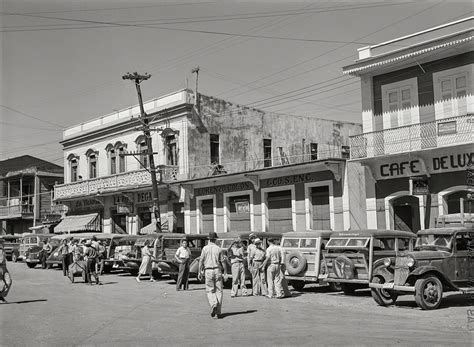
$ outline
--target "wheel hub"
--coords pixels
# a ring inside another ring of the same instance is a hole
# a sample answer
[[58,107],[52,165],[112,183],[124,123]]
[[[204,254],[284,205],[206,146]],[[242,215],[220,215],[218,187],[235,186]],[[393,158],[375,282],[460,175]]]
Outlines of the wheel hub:
[[433,303],[437,301],[439,296],[439,294],[437,286],[431,283],[429,283],[426,288],[425,291],[425,296],[427,300],[428,301]]

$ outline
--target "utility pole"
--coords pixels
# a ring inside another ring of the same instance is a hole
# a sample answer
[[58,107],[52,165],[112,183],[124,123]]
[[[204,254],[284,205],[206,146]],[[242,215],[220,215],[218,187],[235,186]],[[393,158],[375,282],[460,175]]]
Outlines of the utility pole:
[[148,80],[151,76],[150,74],[146,73],[142,75],[136,72],[132,73],[128,73],[121,77],[125,80],[130,80],[134,81],[137,91],[140,109],[140,119],[143,124],[143,130],[147,147],[147,152],[149,160],[151,178],[152,182],[152,189],[153,211],[155,217],[156,223],[156,232],[159,233],[161,232],[161,219],[159,201],[158,184],[156,174],[156,170],[153,153],[152,142],[150,132],[149,120],[144,110],[142,97],[141,93],[140,84],[143,81]]

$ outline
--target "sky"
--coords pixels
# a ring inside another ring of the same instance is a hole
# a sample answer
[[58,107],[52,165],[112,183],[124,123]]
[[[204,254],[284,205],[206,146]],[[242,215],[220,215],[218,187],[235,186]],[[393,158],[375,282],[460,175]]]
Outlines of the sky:
[[471,15],[474,9],[471,1],[413,1],[408,0],[392,1],[282,1],[176,0],[172,1],[82,0],[0,0],[0,160],[27,154],[62,165],[62,147],[60,143],[64,128],[137,104],[136,92],[133,84],[120,78],[128,71],[148,72],[153,76],[142,84],[143,98],[147,100],[190,86],[194,88],[193,68],[199,66],[199,92],[208,95],[271,112],[301,115],[361,123],[360,81],[356,78],[342,75],[342,67],[356,61],[358,48],[382,42]]

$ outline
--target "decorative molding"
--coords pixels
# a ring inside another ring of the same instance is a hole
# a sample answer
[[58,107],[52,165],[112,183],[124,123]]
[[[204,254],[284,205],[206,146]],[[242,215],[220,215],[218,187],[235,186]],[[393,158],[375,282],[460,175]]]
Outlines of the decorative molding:
[[244,174],[244,177],[253,184],[255,190],[258,191],[260,190],[260,182],[259,177],[258,175],[248,174]]
[[326,161],[328,162],[324,162],[324,164],[333,174],[336,181],[339,182],[341,179],[343,175],[343,165],[342,163],[332,162]]
[[189,194],[189,195],[191,199],[194,198],[194,189],[192,185],[186,184],[180,184],[181,190],[182,188],[185,192],[185,193]]

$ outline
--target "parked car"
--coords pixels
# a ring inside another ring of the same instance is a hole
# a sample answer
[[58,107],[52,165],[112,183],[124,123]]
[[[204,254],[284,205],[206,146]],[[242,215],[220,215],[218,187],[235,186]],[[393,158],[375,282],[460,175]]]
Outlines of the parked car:
[[411,232],[395,230],[360,230],[356,231],[349,231],[333,232],[329,240],[326,245],[326,252],[323,253],[325,272],[328,276],[325,280],[329,283],[339,282],[345,295],[351,295],[356,289],[367,288],[373,276],[382,272],[386,269],[385,264],[387,258],[394,260],[398,253],[407,250],[412,250],[416,235]]
[[4,250],[7,260],[14,261],[12,262],[17,262],[19,257],[20,245],[21,239],[21,235],[2,235],[0,238],[2,238],[4,242],[3,241]]
[[[142,237],[138,235],[109,234],[112,235],[116,235],[110,237],[107,242],[106,258],[102,260],[103,264],[103,272],[107,273],[113,270],[120,270],[128,272],[135,276],[137,275],[141,260],[140,248],[138,247],[137,242]],[[106,238],[105,234],[100,237]]]
[[394,303],[399,295],[413,293],[417,305],[424,310],[437,309],[442,301],[443,292],[454,291],[465,293],[473,289],[468,287],[474,276],[474,269],[472,265],[470,251],[474,246],[474,228],[470,227],[453,227],[422,230],[418,232],[414,251],[403,252],[397,256],[395,260],[388,258],[382,259],[383,266],[380,272],[375,273],[369,286],[372,288],[372,296],[379,305],[386,306]]
[[[50,242],[53,248],[53,249],[50,255],[46,260],[47,268],[51,268],[55,265],[62,269],[62,256],[59,251],[59,247],[61,246],[64,239],[68,240],[73,239],[79,240],[84,239],[90,239],[94,236],[99,237],[99,233],[84,232],[84,233],[63,234],[52,236]],[[72,262],[72,257],[70,262]]]
[[160,238],[161,239],[160,246],[160,252],[158,252],[157,260],[158,272],[162,275],[167,275],[176,281],[178,276],[179,269],[179,265],[175,258],[176,251],[180,246],[183,239],[188,240],[188,246],[191,250],[191,254],[189,274],[189,278],[197,278],[199,267],[199,258],[201,254],[202,248],[206,245],[207,235],[199,234],[164,233]]
[[[302,290],[306,283],[316,283],[322,285],[328,285],[328,282],[324,281],[328,276],[322,255],[326,245],[333,231],[329,230],[308,230],[304,232],[292,232],[284,233],[282,237],[281,244],[285,252],[285,267],[286,265],[285,277],[295,290]],[[341,290],[340,284],[336,282],[329,282],[330,288],[336,291]]]
[[48,240],[55,235],[53,234],[34,234],[29,233],[25,234],[22,234],[22,237],[20,245],[20,252],[18,259],[25,260],[28,267],[33,268],[41,261],[42,250],[45,240]]

